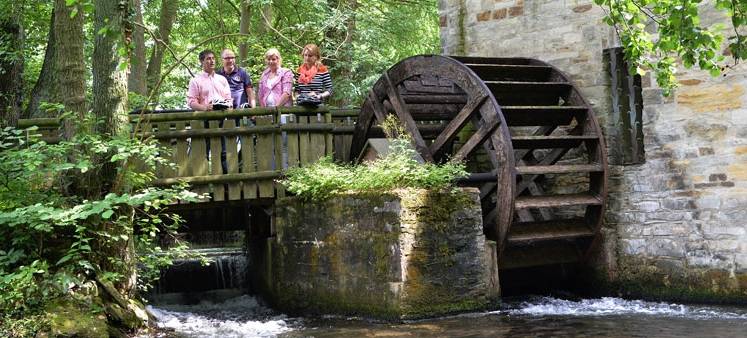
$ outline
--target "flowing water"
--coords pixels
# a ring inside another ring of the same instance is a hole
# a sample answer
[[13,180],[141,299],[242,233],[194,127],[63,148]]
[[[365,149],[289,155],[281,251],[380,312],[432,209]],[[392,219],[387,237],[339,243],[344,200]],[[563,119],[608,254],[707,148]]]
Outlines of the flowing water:
[[508,300],[496,311],[464,314],[455,316],[400,323],[385,323],[345,317],[293,318],[275,312],[263,306],[252,296],[245,295],[218,303],[205,302],[194,305],[161,305],[150,308],[159,320],[159,325],[163,330],[159,337],[413,337],[618,337],[747,337],[747,307],[735,307],[687,305],[607,298],[570,300],[547,297],[536,297]]

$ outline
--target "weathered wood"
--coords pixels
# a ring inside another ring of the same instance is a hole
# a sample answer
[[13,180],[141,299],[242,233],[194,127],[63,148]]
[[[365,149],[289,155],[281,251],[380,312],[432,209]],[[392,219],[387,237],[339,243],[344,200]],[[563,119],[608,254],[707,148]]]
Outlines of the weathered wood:
[[479,128],[457,152],[453,157],[453,160],[458,161],[462,161],[468,157],[477,146],[481,144],[492,134],[494,130],[499,124],[499,120],[493,117],[486,120],[482,120]]
[[[287,130],[287,154],[288,160],[287,164],[289,168],[294,167],[298,167],[300,162],[301,156],[299,145],[299,129]],[[288,121],[288,126],[295,126],[295,128],[300,128],[303,126],[298,126],[298,118],[294,115],[290,115]]]
[[[268,134],[261,134],[257,136],[256,145],[257,167],[258,172],[263,172],[277,170],[281,170],[275,164],[274,135]],[[274,197],[274,186],[272,180],[262,180],[258,182],[259,198]],[[258,116],[255,123],[259,126],[273,124],[274,122],[273,116]]]
[[[255,150],[255,134],[248,135],[241,135],[240,137],[242,158],[242,162],[240,164],[242,174],[251,174],[257,172],[256,162],[257,160]],[[242,184],[242,191],[244,199],[257,199],[257,185],[255,181],[244,181]]]
[[[210,137],[210,174],[213,176],[218,176],[223,175],[221,156],[222,149],[220,136]],[[225,200],[225,186],[223,182],[218,183],[213,183],[211,186],[213,198],[214,201],[221,201]],[[220,121],[213,120],[215,121],[209,121],[209,128],[213,130],[219,129]]]
[[[177,139],[176,144],[175,162],[177,165],[177,176],[182,177],[189,176],[193,176],[191,173],[191,169],[189,165],[189,156],[188,152],[190,139]],[[174,125],[176,130],[185,130],[187,124],[183,122],[178,122]]]
[[505,118],[506,122],[509,126],[548,126],[569,125],[575,117],[580,116],[586,113],[588,108],[581,106],[502,106],[501,110]]
[[599,197],[590,195],[585,193],[579,193],[577,194],[549,195],[543,196],[520,196],[516,198],[515,208],[519,209],[528,208],[562,207],[573,206],[600,205],[602,202]]
[[[327,156],[334,156],[334,152],[333,135],[330,133],[325,133],[323,134],[325,141],[325,150],[324,155]],[[324,113],[324,118],[323,122],[326,124],[332,124],[333,121],[332,116],[330,113],[326,113],[325,115]]]
[[[317,161],[326,155],[326,143],[325,133],[313,132],[309,134],[310,150],[310,159],[312,163]],[[323,115],[318,115],[316,116],[309,116],[309,124],[320,124],[325,122]]]
[[444,145],[448,142],[452,141],[457,134],[457,133],[469,120],[472,115],[479,107],[479,105],[483,103],[487,96],[483,95],[470,98],[468,102],[457,115],[455,118],[448,123],[444,131],[433,141],[429,147],[430,152],[435,155],[439,153]]
[[[226,165],[228,174],[235,174],[239,173],[238,163],[239,164],[236,136],[230,136],[223,139],[226,150]],[[228,184],[227,184],[229,200],[236,200],[240,199],[242,189],[241,182],[233,182]],[[236,128],[236,124],[234,119],[229,119],[224,121],[224,129],[228,129],[228,130]]]
[[[189,163],[192,176],[203,176],[208,175],[208,159],[206,139],[202,138],[192,138]],[[207,193],[210,191],[210,186],[199,185],[192,188],[193,191],[200,194]],[[191,121],[189,125],[192,130],[204,129],[204,121]]]
[[406,130],[410,133],[416,150],[420,153],[424,160],[431,162],[433,161],[433,156],[420,133],[415,122],[409,113],[400,95],[396,84],[393,83],[389,77],[388,72],[384,72],[383,77],[387,85],[387,91],[389,100],[391,103],[401,122],[404,123]]
[[574,218],[570,219],[558,219],[546,221],[517,223],[512,226],[512,231],[508,239],[509,245],[526,245],[541,241],[560,240],[565,240],[579,238],[590,237],[595,235],[583,218]]
[[[172,139],[159,139],[159,145],[163,152],[159,152],[161,157],[167,160],[172,164],[176,164],[176,149],[172,145]],[[163,178],[174,177],[176,174],[176,170],[168,164],[159,164],[156,168],[156,175]],[[167,123],[160,123],[156,124],[159,131],[167,131],[171,129],[171,124],[166,122]]]
[[598,135],[553,135],[551,136],[512,136],[512,142],[514,149],[539,149],[562,148],[576,148],[583,142],[594,142],[598,141]]
[[526,81],[531,82],[546,81],[552,71],[552,67],[541,65],[517,65],[495,64],[466,64],[466,66],[476,73],[482,80],[495,81]]
[[605,169],[599,164],[577,164],[575,165],[550,165],[542,166],[544,165],[530,166],[517,166],[516,169],[518,175],[533,175],[556,174],[600,172]]
[[154,180],[152,184],[159,186],[171,185],[183,182],[194,184],[224,183],[246,181],[246,180],[265,181],[275,179],[281,176],[281,171],[270,170],[268,171],[262,171],[251,173],[223,174],[219,175],[197,176],[190,176],[171,178],[165,178]]
[[[299,140],[300,162],[300,166],[306,166],[314,161],[312,154],[312,149],[309,132],[299,132]],[[303,117],[299,117],[298,124],[303,125],[309,125],[309,117]]]

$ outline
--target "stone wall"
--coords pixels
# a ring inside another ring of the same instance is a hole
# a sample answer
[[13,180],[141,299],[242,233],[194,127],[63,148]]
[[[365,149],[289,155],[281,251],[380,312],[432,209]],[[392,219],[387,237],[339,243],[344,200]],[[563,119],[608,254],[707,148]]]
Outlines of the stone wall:
[[[677,75],[681,86],[670,97],[664,97],[649,76],[643,78],[643,127],[646,158],[643,164],[611,167],[609,200],[604,231],[606,262],[610,279],[626,291],[640,295],[656,295],[660,297],[712,300],[719,296],[731,301],[747,299],[747,115],[745,89],[747,85],[747,66],[740,64],[727,69],[722,77],[713,78],[701,71],[680,69]],[[600,22],[604,12],[591,1],[535,0],[439,0],[442,45],[444,54],[505,57],[516,56],[534,57],[549,62],[568,74],[593,106],[603,128],[610,128],[606,120],[610,109],[609,82],[602,56],[603,49],[617,45],[614,30]],[[714,11],[706,14],[702,21],[708,23],[723,22],[723,15]]]
[[277,308],[293,313],[341,314],[390,319],[395,318],[415,318],[482,309],[491,305],[499,295],[495,242],[486,241],[483,234],[481,211],[476,188],[457,192],[435,192],[423,190],[401,190],[390,193],[345,195],[330,200],[310,203],[296,198],[279,199],[276,205],[275,237],[270,239],[269,269],[264,269],[266,290],[265,294]]

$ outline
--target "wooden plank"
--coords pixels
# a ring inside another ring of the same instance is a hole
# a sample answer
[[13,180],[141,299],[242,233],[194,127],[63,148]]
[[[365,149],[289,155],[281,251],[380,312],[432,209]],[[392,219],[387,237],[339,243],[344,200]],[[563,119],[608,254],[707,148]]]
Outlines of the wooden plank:
[[[330,132],[326,132],[324,133],[325,143],[325,147],[324,156],[329,156],[334,157],[334,153],[333,134]],[[324,113],[324,118],[323,122],[326,123],[331,123],[333,122],[331,113],[326,113],[325,115]]]
[[488,137],[492,134],[494,129],[498,126],[499,122],[497,118],[493,117],[486,120],[481,120],[480,127],[457,152],[453,157],[453,161],[462,161],[466,159],[478,145],[482,144],[486,139]]
[[[208,175],[208,159],[206,139],[204,138],[192,138],[191,145],[189,164],[193,176],[204,176]],[[195,185],[192,190],[197,193],[201,194],[210,192],[210,187],[205,185]],[[204,129],[204,121],[191,121],[190,126],[192,130]]]
[[511,65],[489,64],[465,64],[483,80],[518,81],[546,81],[552,71],[552,67],[539,65]]
[[595,172],[599,172],[603,171],[603,167],[599,164],[578,164],[574,165],[549,165],[541,166],[543,165],[531,166],[517,166],[516,169],[518,175],[530,175],[553,174],[583,173]]
[[[242,158],[241,169],[241,173],[248,174],[257,172],[256,162],[255,143],[255,135],[240,135]],[[242,188],[244,199],[257,199],[257,185],[255,181],[251,180],[243,181]]]
[[[267,171],[278,170],[281,168],[275,168],[274,162],[275,164],[274,138],[274,134],[262,134],[257,136],[256,144],[257,168],[258,171]],[[274,197],[273,181],[265,179],[258,181],[259,198],[263,198],[267,197],[270,198]],[[256,126],[268,126],[273,124],[274,120],[272,116],[260,116],[256,118]]]
[[[309,164],[313,161],[311,154],[312,153],[310,141],[310,137],[309,132],[299,132],[299,142],[300,162],[300,166],[305,166]],[[303,116],[298,116],[298,124],[303,125],[309,124],[309,117]]]
[[[274,167],[277,170],[286,170],[288,166],[288,154],[287,150],[288,134],[288,130],[282,130],[283,127],[288,127],[286,124],[291,115],[283,115],[278,112],[274,116],[276,124],[280,126],[280,130],[274,135]],[[275,197],[285,197],[285,188],[280,184],[276,184],[272,181],[275,193]]]
[[549,195],[545,196],[520,196],[516,198],[515,207],[517,209],[530,208],[559,207],[585,205],[599,205],[603,202],[598,197],[583,193],[576,194]]
[[[310,134],[309,132],[310,150],[311,150],[310,159],[312,163],[317,162],[321,158],[325,156],[326,152],[326,139],[325,135],[328,133],[312,132]],[[316,116],[309,116],[309,124],[318,124],[326,122],[321,114]]]
[[[288,131],[286,135],[287,135],[287,164],[289,168],[294,167],[298,167],[301,159],[300,155],[301,156],[299,148],[299,131]],[[288,125],[294,125],[298,124],[298,118],[294,115],[290,115],[286,121]]]
[[[167,160],[172,164],[175,163],[175,155],[176,150],[172,144],[172,139],[159,139],[159,144],[164,153],[160,155]],[[174,168],[166,164],[158,165],[156,169],[156,177],[161,178],[170,178],[175,176],[176,174],[175,168]],[[168,131],[171,127],[171,123],[166,122],[164,123],[158,123],[157,127],[159,131]]]
[[585,114],[588,108],[581,106],[502,106],[501,110],[508,126],[549,126],[568,125],[576,118]]
[[[228,174],[235,174],[239,173],[239,169],[238,165],[239,163],[237,145],[235,136],[224,137],[224,139],[226,150],[226,162]],[[241,199],[241,193],[242,189],[241,182],[235,182],[227,184],[228,192],[228,200],[237,200]],[[234,119],[229,119],[224,121],[224,129],[232,129],[237,127]]]
[[[192,176],[191,168],[189,166],[189,156],[188,152],[190,139],[177,139],[176,144],[175,162],[177,165],[177,176],[181,177],[186,176]],[[176,130],[186,130],[186,122],[178,122],[174,125]]]
[[562,148],[574,148],[579,146],[583,142],[594,142],[599,140],[597,135],[551,135],[547,136],[512,136],[512,144],[514,149],[539,149]]
[[541,241],[558,240],[562,240],[593,236],[594,232],[589,227],[583,218],[573,218],[569,219],[560,219],[547,221],[531,222],[523,222],[512,225],[508,239],[509,245],[526,245]]
[[[221,136],[210,137],[210,172],[212,176],[223,175],[221,160]],[[225,187],[223,183],[215,183],[211,185],[214,201],[225,201]],[[217,130],[220,129],[220,121],[209,121],[209,129]]]
[[406,129],[410,134],[413,140],[415,148],[425,161],[433,162],[433,156],[419,131],[417,126],[413,118],[408,111],[395,84],[389,79],[388,71],[384,71],[383,76],[387,85],[387,91],[390,103],[391,103],[401,122],[404,123]]
[[481,95],[478,97],[471,98],[468,102],[457,115],[456,117],[449,122],[444,130],[431,144],[429,148],[430,152],[435,155],[440,152],[442,147],[456,136],[458,131],[469,121],[469,119],[482,102],[486,99],[486,95]]

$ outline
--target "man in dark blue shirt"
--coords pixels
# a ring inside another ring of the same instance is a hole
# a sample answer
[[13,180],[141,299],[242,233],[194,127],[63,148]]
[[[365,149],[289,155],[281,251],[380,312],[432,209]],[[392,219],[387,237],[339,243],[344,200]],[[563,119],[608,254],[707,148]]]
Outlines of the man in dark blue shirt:
[[224,49],[221,54],[223,61],[223,66],[217,73],[223,76],[227,79],[231,91],[231,95],[233,99],[233,108],[240,108],[244,104],[248,103],[251,107],[255,107],[256,103],[251,80],[246,71],[236,65],[236,57],[233,51],[229,49]]

